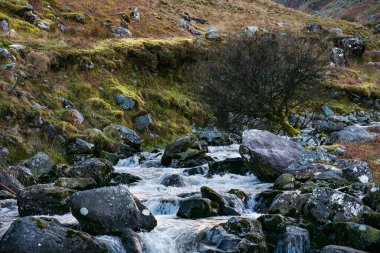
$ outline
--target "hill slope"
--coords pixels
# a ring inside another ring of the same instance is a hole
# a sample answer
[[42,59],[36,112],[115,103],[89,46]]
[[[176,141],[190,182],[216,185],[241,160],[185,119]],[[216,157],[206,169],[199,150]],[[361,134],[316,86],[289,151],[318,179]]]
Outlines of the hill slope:
[[324,17],[338,18],[350,21],[362,22],[375,21],[380,21],[380,2],[376,0],[362,0],[364,1],[352,0],[343,1],[337,0],[297,0],[293,1],[289,0],[273,0],[276,2],[284,5],[284,6],[296,9],[312,14]]

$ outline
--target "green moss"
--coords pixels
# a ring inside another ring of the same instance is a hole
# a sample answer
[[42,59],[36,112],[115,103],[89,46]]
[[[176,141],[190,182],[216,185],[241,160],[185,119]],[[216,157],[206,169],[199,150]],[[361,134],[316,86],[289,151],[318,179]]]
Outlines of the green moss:
[[34,217],[31,218],[36,222],[37,226],[41,229],[45,229],[47,226],[47,224],[41,219]]
[[330,153],[334,152],[336,149],[344,147],[343,146],[339,144],[335,144],[333,145],[329,145],[313,146],[307,146],[306,149],[313,151],[314,151],[318,148],[322,148],[327,150]]
[[76,237],[85,238],[86,236],[87,235],[83,232],[72,230],[70,229],[66,231],[66,232],[67,237],[74,238],[72,237]]

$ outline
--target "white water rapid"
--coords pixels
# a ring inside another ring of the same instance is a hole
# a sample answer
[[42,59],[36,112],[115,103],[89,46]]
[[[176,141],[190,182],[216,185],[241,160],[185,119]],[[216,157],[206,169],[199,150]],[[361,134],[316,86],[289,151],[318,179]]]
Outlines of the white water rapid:
[[[188,176],[184,171],[187,169],[170,168],[164,167],[160,164],[162,153],[152,153],[144,152],[127,159],[121,160],[115,168],[117,172],[129,173],[143,179],[139,182],[128,187],[131,192],[151,211],[158,221],[157,227],[152,231],[139,233],[141,239],[143,244],[144,252],[149,253],[188,253],[195,252],[195,240],[198,232],[207,227],[212,226],[227,220],[229,217],[221,216],[195,220],[190,220],[178,218],[176,216],[180,203],[188,196],[200,195],[200,188],[203,186],[208,186],[224,196],[232,206],[246,217],[258,217],[253,211],[254,201],[254,196],[260,192],[269,188],[272,184],[262,184],[254,175],[247,175],[243,176],[231,174],[226,174],[222,176],[216,175],[210,178],[205,175],[200,174]],[[16,204],[14,200],[6,202],[0,202],[1,209],[0,212],[0,237],[6,230],[12,221],[18,217]],[[227,158],[241,157],[238,152],[239,145],[230,145],[232,146],[214,147],[209,147],[209,155],[216,160],[223,160]],[[97,236],[97,238],[106,244],[110,253],[128,253],[124,249],[119,238],[111,236]],[[186,187],[167,187],[161,184],[163,178],[168,175],[179,174],[185,179]],[[247,204],[244,204],[241,200],[234,195],[226,193],[232,189],[238,189],[243,191],[251,197]],[[70,224],[78,222],[70,213],[62,216],[52,216],[64,224]],[[205,165],[205,170],[207,173],[207,165]]]

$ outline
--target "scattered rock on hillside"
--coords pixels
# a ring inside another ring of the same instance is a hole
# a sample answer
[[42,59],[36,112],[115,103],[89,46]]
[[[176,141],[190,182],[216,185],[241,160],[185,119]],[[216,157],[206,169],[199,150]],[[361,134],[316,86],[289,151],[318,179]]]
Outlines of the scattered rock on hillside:
[[243,132],[243,141],[240,147],[240,154],[248,163],[249,169],[259,177],[266,179],[275,179],[282,174],[285,173],[288,166],[297,161],[298,161],[302,154],[307,152],[300,144],[273,134],[267,131],[255,130],[251,130]]
[[336,47],[335,47],[331,49],[331,53],[330,58],[331,63],[330,65],[337,67],[344,67],[346,64],[346,58],[344,52],[344,50],[340,48]]
[[117,94],[115,97],[117,104],[123,108],[125,110],[132,110],[136,108],[137,103],[133,98],[129,97],[127,97],[121,94]]
[[85,230],[95,234],[120,234],[124,229],[129,228],[138,231],[150,231],[157,225],[157,221],[147,208],[123,186],[112,186],[74,193],[71,197],[71,207],[73,215],[77,218],[81,225]]
[[259,29],[255,26],[247,26],[242,29],[243,33],[247,38],[251,38],[254,37],[254,36],[258,30]]
[[39,21],[37,24],[38,28],[42,30],[49,31],[51,30],[51,26],[50,23],[49,23],[46,21]]
[[380,34],[380,23],[376,25],[375,26],[373,32],[375,34]]
[[363,55],[366,49],[364,42],[360,39],[356,38],[343,38],[339,42],[344,51],[347,56],[360,57]]
[[54,162],[48,155],[43,152],[39,152],[33,156],[30,160],[25,163],[25,167],[29,168],[33,174],[39,175],[44,174],[51,172],[54,166]]
[[67,202],[68,202],[69,196],[76,191],[70,189],[58,187],[48,184],[41,184],[28,187],[19,192],[17,196],[17,202],[19,213],[22,216],[35,215],[48,214],[52,215],[57,214],[64,214],[69,212],[70,208]]
[[142,142],[140,137],[136,134],[136,132],[131,129],[128,128],[121,125],[116,125],[112,124],[108,126],[103,130],[104,133],[112,135],[113,130],[116,130],[120,137],[124,142],[124,143],[128,145],[132,148],[138,151],[140,149],[141,143]]
[[57,220],[45,218],[29,217],[23,217],[14,221],[9,229],[3,236],[0,241],[0,253],[13,252],[23,253],[36,252],[47,252],[64,253],[71,252],[94,253],[108,253],[106,246],[100,242],[94,237],[86,233],[69,229],[61,225]]
[[322,27],[322,25],[316,23],[312,23],[310,24],[306,27],[306,31],[309,32],[322,33],[324,31]]
[[135,127],[138,131],[142,131],[147,130],[149,126],[153,123],[153,120],[149,114],[143,114],[145,115],[141,115],[137,117],[136,116],[135,123]]
[[6,59],[7,60],[16,61],[16,59],[9,50],[8,50],[4,48],[0,48],[0,58]]
[[9,23],[7,19],[0,19],[0,27],[2,31],[2,33],[5,37],[6,36],[10,35],[10,28]]
[[217,41],[221,39],[219,32],[219,29],[215,27],[210,27],[207,31],[205,35],[207,39],[213,41]]
[[339,28],[331,28],[327,30],[328,34],[329,34],[333,36],[338,36],[343,35],[343,31]]
[[132,18],[133,18],[138,21],[142,20],[141,19],[141,14],[139,8],[135,6],[132,6],[130,9]]
[[121,27],[115,27],[117,28],[113,28],[112,31],[115,34],[120,37],[128,38],[132,37],[132,33],[127,28]]
[[85,141],[79,138],[74,138],[76,139],[71,140],[67,146],[67,148],[66,149],[69,154],[92,154],[95,150],[95,145],[91,143]]
[[352,142],[362,142],[362,143],[370,141],[374,139],[374,136],[368,132],[365,128],[358,126],[348,126],[342,130],[337,132],[332,133],[329,137],[329,141],[332,143],[336,143],[341,141]]

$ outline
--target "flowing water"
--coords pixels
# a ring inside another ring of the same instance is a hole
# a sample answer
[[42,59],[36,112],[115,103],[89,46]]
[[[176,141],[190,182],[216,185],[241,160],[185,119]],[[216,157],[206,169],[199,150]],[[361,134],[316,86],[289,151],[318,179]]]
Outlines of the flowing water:
[[[128,187],[131,192],[153,213],[159,223],[153,231],[139,233],[145,253],[188,253],[195,252],[195,240],[197,235],[201,230],[227,220],[229,217],[218,216],[205,219],[191,220],[177,218],[176,214],[179,208],[180,203],[188,196],[200,196],[200,188],[203,186],[208,186],[224,196],[230,204],[245,217],[258,217],[253,211],[254,201],[254,196],[258,193],[270,187],[272,185],[260,183],[256,177],[252,175],[247,175],[243,176],[234,174],[216,175],[210,178],[203,174],[191,175],[190,177],[185,171],[186,169],[171,168],[163,167],[160,163],[162,153],[152,153],[144,152],[127,159],[121,160],[115,168],[117,172],[129,173],[141,177],[141,181]],[[4,233],[11,223],[18,215],[15,200],[0,202],[0,236]],[[230,145],[232,146],[214,147],[209,147],[209,155],[216,160],[223,160],[227,158],[239,157],[238,149],[239,145]],[[106,244],[110,253],[126,253],[122,246],[119,238],[110,236],[98,236],[97,238]],[[186,185],[183,187],[167,187],[161,184],[164,177],[173,174],[180,174],[184,180]],[[248,202],[244,203],[234,195],[226,193],[232,189],[238,189],[243,191],[251,198]],[[64,224],[70,224],[77,223],[76,219],[70,214],[60,216],[52,216]],[[207,165],[204,165],[204,171],[207,172]]]

